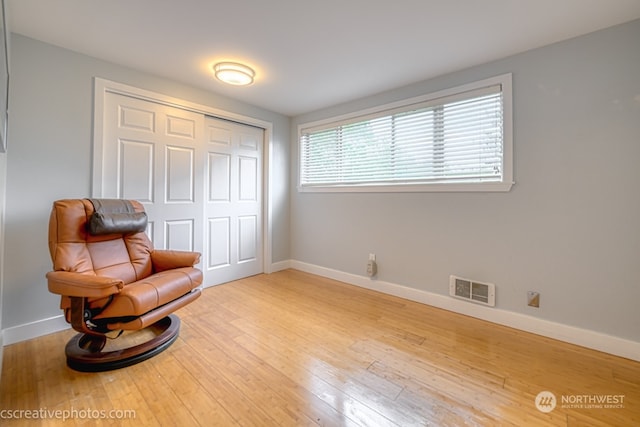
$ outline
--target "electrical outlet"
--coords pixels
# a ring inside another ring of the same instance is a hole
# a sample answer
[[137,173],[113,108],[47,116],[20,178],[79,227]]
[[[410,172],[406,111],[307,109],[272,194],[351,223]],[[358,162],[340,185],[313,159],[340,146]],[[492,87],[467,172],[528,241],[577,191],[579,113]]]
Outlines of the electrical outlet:
[[529,291],[527,294],[527,300],[528,306],[539,308],[540,304],[540,294],[539,292]]
[[372,277],[376,275],[377,273],[377,264],[375,260],[369,260],[367,263],[367,267],[366,272],[369,277]]

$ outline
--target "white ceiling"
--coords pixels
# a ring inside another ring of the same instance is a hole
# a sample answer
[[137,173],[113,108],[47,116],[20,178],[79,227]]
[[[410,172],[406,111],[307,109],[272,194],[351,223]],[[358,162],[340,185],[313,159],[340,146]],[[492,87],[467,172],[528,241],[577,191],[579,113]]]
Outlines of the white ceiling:
[[[472,66],[632,20],[640,18],[640,0],[246,0],[6,0],[9,30],[32,38],[136,69],[162,76],[290,116],[296,115],[370,95]],[[212,77],[211,65],[220,60],[237,60],[252,66],[257,72],[256,83],[247,87],[227,87]]]

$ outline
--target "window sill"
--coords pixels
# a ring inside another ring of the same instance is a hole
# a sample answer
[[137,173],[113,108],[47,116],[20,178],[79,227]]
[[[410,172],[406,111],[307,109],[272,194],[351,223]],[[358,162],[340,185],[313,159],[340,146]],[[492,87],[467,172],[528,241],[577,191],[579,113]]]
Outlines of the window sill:
[[318,186],[302,186],[298,185],[298,192],[321,193],[384,193],[407,192],[509,192],[514,183],[512,182],[489,182],[485,183],[444,183],[422,184],[398,184],[390,185],[386,184],[374,185],[340,185]]

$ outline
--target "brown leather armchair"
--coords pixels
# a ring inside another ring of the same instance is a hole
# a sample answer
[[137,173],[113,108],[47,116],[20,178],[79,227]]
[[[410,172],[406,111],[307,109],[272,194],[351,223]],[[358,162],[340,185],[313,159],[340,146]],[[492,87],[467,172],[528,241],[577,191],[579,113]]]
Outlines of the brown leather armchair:
[[[200,253],[155,249],[145,233],[147,221],[143,206],[139,202],[113,199],[77,199],[54,201],[49,224],[49,247],[54,270],[47,274],[49,292],[61,295],[61,306],[67,320],[78,333],[68,343],[65,350],[68,366],[76,370],[93,372],[121,368],[147,359],[169,347],[178,337],[180,320],[173,312],[198,298],[201,292],[199,286],[202,282],[202,272],[193,266],[199,262]],[[121,337],[118,341],[134,343],[128,347],[104,348],[108,338]],[[152,338],[140,343],[140,337],[130,338],[137,333]]]

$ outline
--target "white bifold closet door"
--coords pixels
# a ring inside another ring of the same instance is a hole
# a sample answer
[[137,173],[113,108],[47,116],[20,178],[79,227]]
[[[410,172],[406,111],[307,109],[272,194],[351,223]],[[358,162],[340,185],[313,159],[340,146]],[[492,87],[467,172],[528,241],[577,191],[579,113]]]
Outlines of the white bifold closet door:
[[143,203],[149,217],[148,233],[156,248],[197,251],[202,253],[201,263],[197,266],[204,271],[204,286],[215,285],[262,272],[262,152],[264,136],[263,129],[206,116],[200,113],[120,94],[108,92],[105,96],[102,150],[93,154],[102,157],[101,197],[136,199]]
[[207,251],[206,268],[217,283],[221,283],[257,274],[263,272],[262,229],[262,158],[264,130],[250,126],[208,117],[205,119],[207,146],[207,182],[206,209]]

